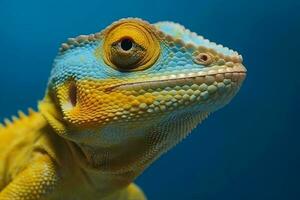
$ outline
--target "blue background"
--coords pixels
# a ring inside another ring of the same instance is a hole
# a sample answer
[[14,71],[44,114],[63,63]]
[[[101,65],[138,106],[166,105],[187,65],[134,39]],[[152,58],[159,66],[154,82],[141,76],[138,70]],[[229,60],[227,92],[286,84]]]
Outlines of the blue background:
[[94,0],[84,1],[32,1],[0,0],[0,118],[10,116],[20,109],[25,110],[30,106],[35,107],[37,100],[42,98],[53,59],[59,46],[66,38],[89,33],[97,32],[119,18],[130,16],[140,17],[152,22],[167,20],[178,22],[211,40],[239,51],[243,56],[249,72],[245,83],[237,97],[226,107],[215,113],[193,132],[193,134],[152,165],[137,181],[145,191],[150,200],[183,199],[211,200],[228,199],[232,200],[275,199],[300,199],[300,170],[299,91],[300,67],[299,62],[300,30],[300,1],[255,0],[247,1],[235,0],[161,1],[153,0],[145,2],[141,1],[98,1]]

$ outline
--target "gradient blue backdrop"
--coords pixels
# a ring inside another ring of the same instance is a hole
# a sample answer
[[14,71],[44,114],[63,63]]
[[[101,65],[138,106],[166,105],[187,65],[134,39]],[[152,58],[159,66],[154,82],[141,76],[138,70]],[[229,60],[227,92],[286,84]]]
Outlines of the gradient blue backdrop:
[[190,29],[203,35],[211,40],[237,50],[242,54],[249,72],[247,79],[240,92],[230,105],[215,113],[193,132],[193,134],[150,167],[137,181],[146,192],[150,200],[184,199],[191,200],[231,200],[284,199],[300,199],[299,167],[300,169],[299,92],[300,67],[299,63],[300,31],[300,1],[254,0],[250,1],[232,0],[164,1],[153,0],[145,2],[139,0],[131,1],[98,1],[94,0],[78,1],[41,0],[35,1],[0,0],[0,118],[10,116],[20,109],[26,110],[29,105],[35,107],[37,100],[42,98],[53,59],[61,42],[76,35],[97,32],[112,22],[120,18],[129,16],[140,17],[152,22],[163,20],[170,20],[181,23]]

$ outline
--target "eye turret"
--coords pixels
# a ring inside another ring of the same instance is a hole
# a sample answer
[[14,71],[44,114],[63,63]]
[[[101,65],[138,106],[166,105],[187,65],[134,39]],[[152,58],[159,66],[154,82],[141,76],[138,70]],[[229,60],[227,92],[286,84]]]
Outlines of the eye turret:
[[134,71],[143,70],[153,65],[159,56],[160,52],[160,46],[155,34],[151,31],[150,27],[148,27],[140,22],[128,21],[117,25],[108,30],[105,37],[103,47],[103,58],[106,63],[110,66],[120,71]]

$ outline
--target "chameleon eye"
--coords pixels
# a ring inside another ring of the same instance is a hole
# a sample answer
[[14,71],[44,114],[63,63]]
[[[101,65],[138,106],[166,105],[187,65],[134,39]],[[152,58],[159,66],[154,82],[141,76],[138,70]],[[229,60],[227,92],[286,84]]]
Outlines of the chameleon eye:
[[122,38],[118,41],[112,43],[109,50],[110,60],[113,65],[120,70],[126,71],[135,69],[139,67],[143,64],[143,60],[146,56],[147,52],[145,48],[138,44],[132,39],[127,36],[123,38]]
[[142,22],[132,21],[125,21],[127,22],[120,23],[114,26],[107,30],[105,34],[104,42],[102,52],[103,58],[106,64],[120,71],[134,71],[143,70],[148,68],[153,65],[159,56],[160,50],[160,46],[155,34],[151,29],[149,25]]

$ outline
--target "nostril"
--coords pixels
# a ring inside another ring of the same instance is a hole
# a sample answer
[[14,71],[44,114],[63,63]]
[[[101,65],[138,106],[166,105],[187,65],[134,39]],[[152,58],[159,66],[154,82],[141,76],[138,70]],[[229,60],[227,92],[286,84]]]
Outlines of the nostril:
[[198,53],[200,54],[196,55],[194,61],[198,64],[207,65],[211,64],[213,60],[211,56],[209,54],[205,53]]
[[200,60],[204,61],[205,63],[208,59],[208,56],[204,54],[202,55],[200,55]]
[[70,103],[71,103],[73,107],[75,107],[77,103],[77,87],[75,83],[76,82],[71,82],[69,88],[69,97]]

